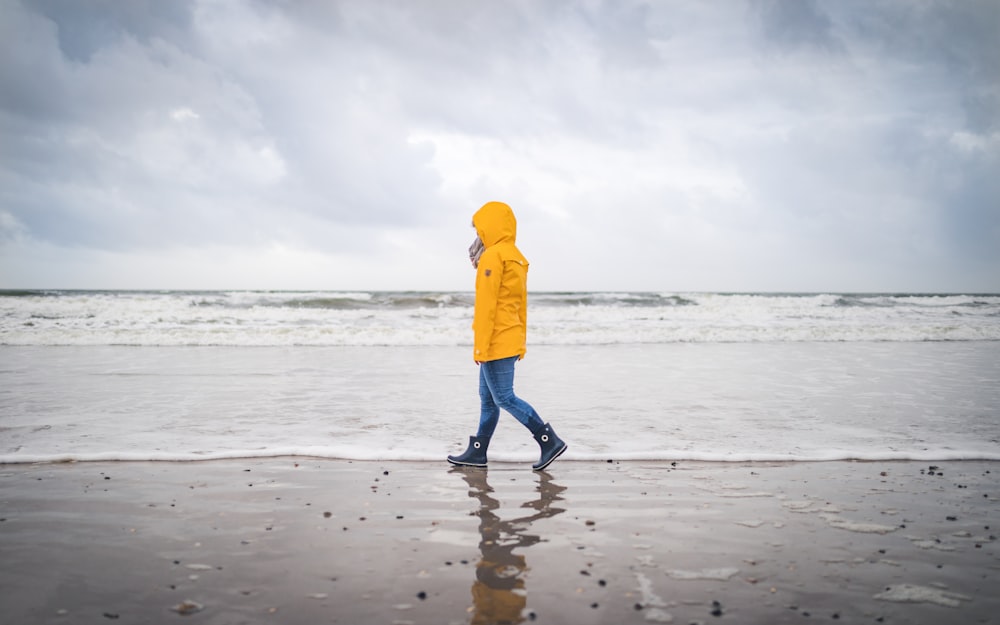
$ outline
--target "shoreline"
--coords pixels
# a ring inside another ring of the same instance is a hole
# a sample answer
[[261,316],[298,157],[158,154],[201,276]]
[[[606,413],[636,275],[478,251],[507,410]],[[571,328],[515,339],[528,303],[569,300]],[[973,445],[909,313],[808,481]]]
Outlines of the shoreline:
[[555,462],[548,472],[534,473],[525,464],[496,463],[489,469],[457,469],[425,462],[328,460],[304,457],[179,462],[103,462],[0,465],[0,547],[5,555],[0,572],[0,595],[11,623],[158,623],[180,616],[203,623],[625,623],[678,622],[804,623],[812,620],[895,623],[990,622],[1000,610],[994,587],[1000,575],[999,527],[989,522],[1000,517],[1000,463],[988,461],[691,462],[679,461]]
[[[438,465],[442,456],[463,451],[457,445],[452,449],[443,449],[439,452],[410,456],[389,458],[350,456],[334,453],[281,450],[270,450],[257,453],[245,452],[223,452],[185,455],[166,453],[145,453],[101,452],[81,455],[65,454],[43,455],[0,455],[0,467],[64,465],[115,464],[193,464],[219,462],[244,462],[267,461],[370,463],[426,465]],[[929,465],[953,462],[1000,463],[1000,454],[981,452],[926,453],[902,452],[890,454],[833,454],[817,457],[752,454],[741,455],[704,453],[695,455],[675,454],[668,453],[656,456],[643,452],[612,454],[568,452],[558,459],[563,463],[598,464],[604,463],[737,465],[750,464],[781,465],[836,463],[902,463],[909,462]],[[497,469],[514,469],[528,465],[538,458],[536,450],[518,453],[498,452],[490,454],[490,466]]]

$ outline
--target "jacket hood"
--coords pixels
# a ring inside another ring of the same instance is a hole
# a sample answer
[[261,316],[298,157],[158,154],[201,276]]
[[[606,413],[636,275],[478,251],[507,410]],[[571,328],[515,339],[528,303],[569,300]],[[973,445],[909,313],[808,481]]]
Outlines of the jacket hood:
[[472,221],[479,237],[487,248],[502,242],[516,243],[516,221],[513,211],[507,204],[500,202],[487,202],[474,215]]

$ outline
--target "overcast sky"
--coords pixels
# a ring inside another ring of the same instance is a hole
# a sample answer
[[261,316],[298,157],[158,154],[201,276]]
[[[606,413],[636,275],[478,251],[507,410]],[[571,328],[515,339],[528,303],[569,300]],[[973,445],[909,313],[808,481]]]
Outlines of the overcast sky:
[[0,0],[0,288],[348,289],[471,290],[474,275],[467,257],[471,214],[487,200],[507,201],[519,219],[518,244],[531,262],[531,290],[778,291],[1000,291],[1000,2],[985,0],[512,1]]

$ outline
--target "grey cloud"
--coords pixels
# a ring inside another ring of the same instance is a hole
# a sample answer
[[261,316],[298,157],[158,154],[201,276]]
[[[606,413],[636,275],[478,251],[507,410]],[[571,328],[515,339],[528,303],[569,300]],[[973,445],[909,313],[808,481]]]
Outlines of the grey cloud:
[[191,0],[172,0],[168,2],[153,0],[134,0],[124,3],[113,0],[95,0],[84,2],[73,0],[37,0],[31,4],[33,8],[56,24],[60,51],[71,61],[87,63],[91,61],[94,54],[112,42],[125,38],[133,38],[146,45],[156,38],[179,42],[191,43],[188,35],[190,30],[192,4]]
[[843,14],[840,19],[857,40],[863,41],[875,53],[887,61],[904,63],[916,86],[922,86],[929,90],[944,89],[958,94],[965,113],[965,126],[975,132],[997,131],[1000,118],[1000,52],[997,48],[996,36],[1000,29],[1000,4],[989,0],[969,0],[964,2],[942,2],[920,3],[882,1],[873,6],[868,3],[841,5],[832,5]]
[[[28,33],[8,44],[15,51],[0,63],[4,85],[5,132],[10,138],[2,160],[5,169],[18,176],[8,188],[5,208],[33,235],[63,245],[83,245],[113,249],[227,241],[250,241],[282,234],[271,222],[294,222],[298,212],[345,224],[345,231],[364,224],[425,222],[429,217],[420,208],[439,181],[426,167],[427,149],[407,145],[397,110],[383,110],[343,86],[355,77],[347,70],[315,88],[327,76],[316,70],[297,78],[287,69],[310,59],[297,49],[284,67],[271,67],[271,74],[255,72],[261,62],[221,69],[193,42],[212,33],[185,33],[181,27],[194,23],[171,14],[165,21],[156,8],[145,14],[137,4],[116,13],[113,6],[51,3],[26,9],[7,7],[14,17],[7,28]],[[268,167],[268,158],[285,171],[278,181],[259,180],[253,167]],[[314,226],[296,237],[313,240]],[[348,68],[353,59],[343,58],[339,66]],[[328,231],[317,244],[331,241]],[[77,20],[81,11],[91,18]]]
[[[176,246],[283,243],[302,247],[380,252],[380,231],[426,231],[465,221],[472,209],[447,192],[449,172],[434,169],[435,145],[410,142],[415,133],[440,133],[499,145],[578,188],[567,202],[577,236],[622,240],[659,234],[628,231],[629,218],[667,214],[716,234],[719,254],[742,237],[749,255],[756,240],[787,244],[805,258],[818,249],[829,267],[840,252],[879,265],[887,277],[928,265],[932,246],[945,250],[952,265],[998,262],[997,122],[1000,108],[997,4],[986,0],[961,2],[753,0],[746,3],[550,2],[229,2],[3,1],[0,5],[0,225],[7,235],[102,249],[169,249]],[[738,178],[745,192],[723,197],[680,190],[651,176],[679,151],[702,171]],[[547,150],[548,144],[579,146],[590,153],[650,155],[635,183],[581,177],[571,154]],[[516,197],[521,187],[481,185]]]
[[842,45],[832,30],[832,22],[823,9],[823,4],[814,0],[753,0],[753,4],[758,13],[762,30],[767,39],[780,47],[788,49],[819,49],[831,51],[841,50]]

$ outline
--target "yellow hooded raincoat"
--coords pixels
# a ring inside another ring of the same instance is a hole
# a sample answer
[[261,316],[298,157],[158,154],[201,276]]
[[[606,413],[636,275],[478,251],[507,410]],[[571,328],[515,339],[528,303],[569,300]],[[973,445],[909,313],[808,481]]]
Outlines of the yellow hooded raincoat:
[[516,231],[516,219],[509,205],[499,202],[488,202],[473,215],[473,224],[485,248],[478,263],[475,291],[475,303],[473,323],[474,337],[474,359],[478,362],[492,361],[515,356],[523,357],[526,351],[527,287],[528,262],[515,245]]

